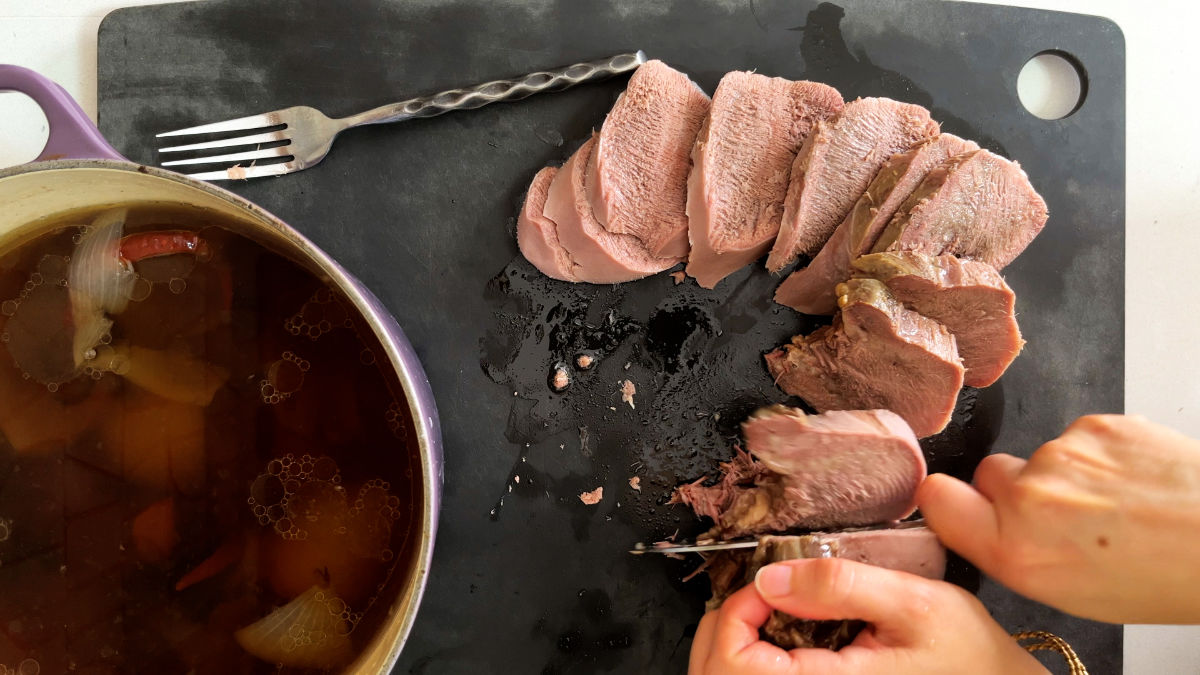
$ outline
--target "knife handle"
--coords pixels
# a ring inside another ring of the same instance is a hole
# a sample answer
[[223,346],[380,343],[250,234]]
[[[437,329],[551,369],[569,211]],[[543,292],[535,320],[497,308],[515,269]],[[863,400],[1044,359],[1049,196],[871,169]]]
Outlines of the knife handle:
[[565,89],[583,82],[603,79],[633,70],[646,61],[646,55],[640,50],[634,53],[622,54],[600,60],[575,64],[552,70],[535,72],[516,79],[497,80],[462,89],[454,89],[383,106],[343,119],[346,127],[370,124],[381,124],[440,115],[451,111],[473,109],[496,102],[520,100],[534,94]]

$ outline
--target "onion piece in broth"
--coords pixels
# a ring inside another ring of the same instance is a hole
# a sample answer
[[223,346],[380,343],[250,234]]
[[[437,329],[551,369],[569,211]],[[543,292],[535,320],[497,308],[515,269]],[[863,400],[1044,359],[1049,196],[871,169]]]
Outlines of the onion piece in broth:
[[264,661],[286,667],[324,669],[339,667],[349,662],[353,655],[349,634],[353,626],[348,617],[347,606],[331,590],[313,586],[307,591],[258,621],[235,632],[235,639],[247,652]]
[[75,366],[80,367],[95,357],[95,348],[109,332],[113,322],[106,314],[117,314],[125,309],[136,278],[135,271],[120,258],[120,242],[128,209],[120,208],[106,211],[100,214],[84,233],[72,255],[68,276],[74,332],[73,349]]

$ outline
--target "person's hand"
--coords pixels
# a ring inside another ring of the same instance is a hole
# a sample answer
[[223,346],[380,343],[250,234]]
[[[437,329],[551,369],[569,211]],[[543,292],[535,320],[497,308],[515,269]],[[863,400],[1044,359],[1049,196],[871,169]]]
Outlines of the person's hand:
[[1078,616],[1104,621],[1130,623],[1200,623],[1200,443],[1139,417],[1107,415],[1080,417],[1059,438],[1042,445],[1028,461],[1004,454],[990,455],[976,468],[974,487],[945,475],[930,475],[918,491],[917,502],[927,522],[943,542],[999,582],[1028,597]]
[[[754,583],[729,596],[720,609],[704,615],[693,641],[688,675],[831,675],[873,673],[928,675],[971,673],[975,675],[1018,675],[1048,672],[998,625],[974,596],[951,584],[846,560],[832,558],[792,560],[763,567]],[[869,624],[850,645],[836,652],[820,648],[785,650],[759,639],[759,630],[774,609],[807,619],[863,619]]]

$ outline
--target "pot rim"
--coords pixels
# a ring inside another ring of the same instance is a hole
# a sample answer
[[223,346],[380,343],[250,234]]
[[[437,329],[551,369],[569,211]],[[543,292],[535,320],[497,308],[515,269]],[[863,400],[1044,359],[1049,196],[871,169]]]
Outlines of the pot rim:
[[[392,314],[372,292],[328,254],[283,220],[249,200],[220,187],[160,168],[117,159],[47,159],[0,170],[0,183],[15,176],[45,171],[80,170],[108,170],[141,174],[185,185],[222,200],[254,216],[254,220],[267,223],[303,256],[314,262],[336,287],[344,293],[378,338],[399,381],[415,424],[422,481],[421,537],[412,564],[412,590],[400,616],[399,631],[387,646],[380,673],[387,673],[395,664],[415,622],[429,577],[440,509],[444,466],[439,418],[429,381],[413,348]],[[402,591],[396,602],[404,602],[406,594]],[[390,612],[389,624],[394,623],[396,615]]]

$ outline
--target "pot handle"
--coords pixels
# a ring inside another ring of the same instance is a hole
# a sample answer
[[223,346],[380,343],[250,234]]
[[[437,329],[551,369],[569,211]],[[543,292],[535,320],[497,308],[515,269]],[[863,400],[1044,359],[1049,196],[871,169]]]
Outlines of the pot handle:
[[16,91],[28,95],[41,107],[48,121],[49,133],[47,142],[41,153],[34,161],[58,159],[125,159],[103,137],[95,125],[72,97],[60,85],[30,69],[14,65],[0,64],[0,91]]

